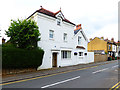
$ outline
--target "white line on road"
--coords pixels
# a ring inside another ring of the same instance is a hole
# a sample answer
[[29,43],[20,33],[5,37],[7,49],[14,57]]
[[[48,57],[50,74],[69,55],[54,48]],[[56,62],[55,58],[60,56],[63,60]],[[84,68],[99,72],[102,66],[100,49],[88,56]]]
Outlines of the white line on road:
[[53,86],[59,84],[67,82],[73,80],[80,78],[80,76],[79,76],[77,77],[76,77],[62,81],[48,85],[42,87],[40,88],[45,88]]
[[94,74],[99,72],[104,71],[110,68],[106,68],[104,69],[93,72],[92,73]]
[[118,66],[120,65],[116,65],[111,68],[119,67]]

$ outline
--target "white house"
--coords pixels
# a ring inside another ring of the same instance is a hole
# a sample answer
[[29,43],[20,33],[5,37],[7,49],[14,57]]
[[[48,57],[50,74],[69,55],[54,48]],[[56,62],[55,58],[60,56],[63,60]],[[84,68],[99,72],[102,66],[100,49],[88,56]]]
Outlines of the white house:
[[116,56],[119,57],[120,57],[120,41],[119,41],[115,44],[117,44],[117,52]]
[[114,42],[112,45],[112,51],[115,57],[116,55],[117,57],[117,46]]
[[85,63],[89,63],[94,62],[94,53],[88,52],[87,51],[87,45],[88,41],[86,36],[82,29],[79,29],[74,31],[75,24],[66,19],[60,9],[58,12],[54,13],[41,7],[40,9],[36,11],[30,16],[27,18],[30,18],[36,21],[38,25],[40,33],[41,33],[41,41],[38,42],[38,46],[42,48],[45,52],[44,54],[43,61],[42,65],[37,69],[45,69],[55,67],[61,67],[65,66],[74,65]]

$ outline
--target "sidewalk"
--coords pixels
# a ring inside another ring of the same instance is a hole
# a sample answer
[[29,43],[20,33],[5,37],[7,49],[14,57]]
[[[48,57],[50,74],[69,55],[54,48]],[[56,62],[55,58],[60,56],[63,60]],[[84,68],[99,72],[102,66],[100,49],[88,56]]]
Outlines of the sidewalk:
[[86,64],[81,64],[83,65],[79,64],[81,65],[68,66],[59,68],[55,68],[43,70],[32,72],[25,73],[17,74],[7,77],[3,77],[2,80],[3,83],[8,82],[16,81],[26,79],[37,77],[48,75],[57,73],[62,72],[73,70],[82,68],[94,66],[108,64],[109,63],[113,63],[118,61],[116,60],[114,61],[109,61],[96,63]]

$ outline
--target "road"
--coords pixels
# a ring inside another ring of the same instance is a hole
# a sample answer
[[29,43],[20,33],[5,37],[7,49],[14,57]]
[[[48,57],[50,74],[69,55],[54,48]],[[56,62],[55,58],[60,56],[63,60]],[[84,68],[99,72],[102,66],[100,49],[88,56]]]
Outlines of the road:
[[2,88],[110,88],[117,84],[118,82],[118,61],[116,61],[116,62],[103,65],[95,66],[87,68],[78,69],[70,71],[62,72],[63,73],[58,73],[50,75],[38,77],[36,78],[26,79],[21,81],[6,83],[3,84]]

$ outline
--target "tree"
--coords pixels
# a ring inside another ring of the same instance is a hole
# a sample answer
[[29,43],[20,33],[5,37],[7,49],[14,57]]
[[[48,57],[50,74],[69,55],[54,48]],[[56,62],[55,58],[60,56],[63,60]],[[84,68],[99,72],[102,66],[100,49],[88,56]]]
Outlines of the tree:
[[39,37],[40,35],[37,24],[36,22],[29,19],[30,20],[24,19],[25,20],[20,20],[18,19],[17,21],[13,20],[11,20],[11,24],[8,29],[8,31],[6,31],[6,34],[9,38],[10,36],[10,42],[16,46],[17,47],[21,48],[25,48],[30,49],[35,48],[37,47],[37,43],[40,39]]

